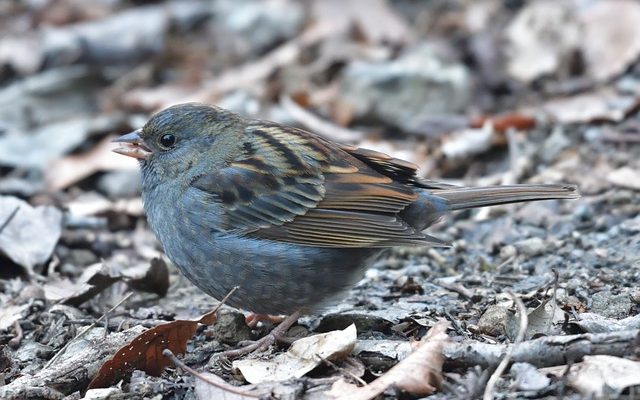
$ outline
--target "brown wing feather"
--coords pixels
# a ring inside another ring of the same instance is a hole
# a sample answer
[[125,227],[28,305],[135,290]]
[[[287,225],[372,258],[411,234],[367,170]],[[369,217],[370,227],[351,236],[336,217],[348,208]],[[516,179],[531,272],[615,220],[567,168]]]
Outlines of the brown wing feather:
[[377,152],[340,146],[304,131],[267,123],[247,127],[243,155],[223,170],[199,178],[193,185],[215,195],[226,207],[226,228],[254,237],[297,244],[324,247],[388,247],[398,245],[443,245],[444,243],[415,230],[398,216],[399,212],[417,199],[417,193],[407,184],[415,175],[415,165]]
[[432,189],[449,189],[454,188],[457,186],[417,177],[418,166],[410,162],[400,159],[392,157],[384,153],[348,145],[337,145],[344,151],[366,164],[374,170],[381,174],[389,177],[398,182],[417,187]]

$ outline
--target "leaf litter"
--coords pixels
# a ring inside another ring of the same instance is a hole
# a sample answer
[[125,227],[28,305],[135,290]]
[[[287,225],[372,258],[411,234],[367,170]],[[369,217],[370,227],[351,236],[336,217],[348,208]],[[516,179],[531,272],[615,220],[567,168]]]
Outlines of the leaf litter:
[[[388,384],[411,376],[390,371],[411,353],[411,342],[428,336],[439,318],[450,320],[449,341],[442,348],[442,386],[431,396],[477,396],[511,344],[518,315],[501,294],[514,291],[530,311],[527,338],[512,352],[517,365],[498,379],[492,392],[501,397],[581,396],[585,393],[624,396],[638,385],[630,374],[637,359],[639,240],[639,147],[638,5],[635,1],[551,2],[455,2],[445,7],[437,2],[372,1],[364,11],[358,1],[297,2],[247,0],[241,8],[223,1],[155,2],[143,5],[117,0],[87,6],[77,1],[48,1],[0,5],[0,205],[0,261],[0,398],[80,396],[106,359],[131,347],[133,338],[158,327],[159,336],[176,338],[183,363],[205,374],[214,373],[227,384],[247,386],[244,378],[213,356],[244,338],[264,335],[269,323],[250,328],[236,311],[233,324],[195,327],[195,321],[209,310],[213,301],[182,278],[173,265],[154,260],[162,251],[144,220],[134,163],[111,155],[109,138],[140,127],[154,109],[191,99],[219,103],[252,116],[300,126],[357,145],[374,148],[419,164],[421,175],[461,184],[577,182],[585,196],[577,201],[501,207],[453,216],[434,227],[434,234],[455,244],[451,249],[395,249],[380,259],[341,304],[318,316],[306,316],[290,332],[300,336],[333,335],[355,323],[358,333],[353,349],[334,359],[326,358],[302,377],[245,387],[284,398],[308,398],[327,391],[338,380],[390,398],[422,396],[410,385],[404,392]],[[162,355],[162,348],[135,344],[143,359],[130,352],[121,361],[134,364],[131,376],[111,376],[105,392],[90,390],[86,396],[193,398],[232,396],[225,390],[214,392],[198,378],[181,375]],[[560,379],[537,368],[564,364],[568,358],[576,360],[572,374],[593,384],[559,385]],[[546,290],[558,270],[556,297]],[[266,363],[288,354],[275,350]],[[284,17],[273,9],[292,9]],[[241,19],[249,9],[255,19]],[[148,23],[127,26],[140,18]]]

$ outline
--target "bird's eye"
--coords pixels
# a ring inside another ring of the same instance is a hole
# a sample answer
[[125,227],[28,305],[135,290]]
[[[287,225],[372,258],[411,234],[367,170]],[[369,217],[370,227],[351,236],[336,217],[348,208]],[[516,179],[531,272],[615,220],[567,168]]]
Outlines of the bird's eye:
[[166,149],[170,148],[174,146],[177,140],[175,136],[171,134],[166,134],[161,136],[159,140],[159,144],[164,148]]

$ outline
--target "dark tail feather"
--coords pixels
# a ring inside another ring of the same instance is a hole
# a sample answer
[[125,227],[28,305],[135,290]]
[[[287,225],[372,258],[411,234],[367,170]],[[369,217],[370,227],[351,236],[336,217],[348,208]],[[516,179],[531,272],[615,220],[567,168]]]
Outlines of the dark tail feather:
[[554,199],[572,199],[579,198],[580,196],[577,186],[565,184],[524,184],[522,185],[510,185],[498,186],[458,188],[435,190],[430,191],[433,195],[444,198],[449,202],[450,210],[456,210],[513,203],[530,201]]

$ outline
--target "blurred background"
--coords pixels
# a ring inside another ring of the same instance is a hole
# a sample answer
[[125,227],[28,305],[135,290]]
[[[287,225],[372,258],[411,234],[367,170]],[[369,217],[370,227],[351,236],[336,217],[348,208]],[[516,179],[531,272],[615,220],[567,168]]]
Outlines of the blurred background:
[[[71,201],[88,190],[110,200],[137,196],[139,187],[135,162],[110,154],[109,137],[142,126],[150,114],[172,104],[194,101],[216,104],[243,114],[301,126],[333,139],[380,150],[417,163],[425,176],[486,183],[507,183],[530,179],[579,182],[586,193],[602,192],[610,183],[638,188],[638,165],[625,165],[637,150],[640,34],[640,4],[634,1],[408,1],[361,0],[297,1],[292,0],[136,1],[25,0],[0,3],[0,191],[28,198],[47,193],[46,200]],[[610,163],[583,159],[582,150],[595,143],[600,151],[615,153]],[[558,172],[559,159],[565,171]]]
[[[135,160],[112,153],[111,138],[142,126],[152,113],[173,104],[195,101],[220,105],[244,115],[302,127],[333,140],[378,150],[418,164],[421,175],[457,184],[578,183],[584,198],[574,202],[548,202],[463,213],[436,227],[437,235],[456,244],[454,249],[402,251],[378,265],[401,271],[388,275],[373,269],[367,279],[388,284],[381,292],[403,293],[407,277],[446,278],[480,292],[472,308],[463,297],[450,304],[430,284],[419,282],[424,307],[445,307],[463,327],[474,324],[501,290],[529,293],[549,284],[552,269],[558,269],[568,309],[597,311],[608,317],[636,315],[640,307],[640,2],[628,0],[525,1],[521,0],[210,0],[159,1],[125,0],[0,0],[0,304],[13,304],[13,311],[0,315],[0,345],[10,340],[16,320],[36,319],[53,302],[62,302],[95,317],[119,300],[130,282],[159,266],[149,262],[162,253],[145,224],[140,197],[140,178]],[[135,303],[137,319],[196,314],[211,305],[206,296],[195,302],[195,290],[168,267],[174,287],[170,302]],[[40,311],[24,308],[20,295],[28,286],[45,304]],[[55,349],[73,336],[70,332],[56,343],[52,334],[39,341]],[[167,293],[168,280],[157,288],[145,288],[162,296]],[[34,370],[43,365],[26,356],[23,364]]]

